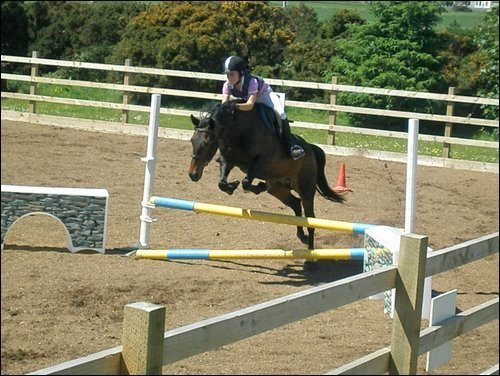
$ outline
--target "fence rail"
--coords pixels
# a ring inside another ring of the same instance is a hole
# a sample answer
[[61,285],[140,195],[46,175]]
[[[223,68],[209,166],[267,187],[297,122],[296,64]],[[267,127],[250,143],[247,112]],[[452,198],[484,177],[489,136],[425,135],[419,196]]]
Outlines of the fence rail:
[[[157,345],[162,347],[161,365],[166,365],[269,330],[358,301],[391,288],[396,288],[396,310],[391,347],[382,349],[329,372],[328,374],[370,374],[397,373],[390,364],[395,363],[399,370],[404,369],[410,374],[415,374],[416,358],[448,341],[490,321],[498,319],[499,309],[498,297],[467,310],[436,325],[420,331],[421,307],[411,309],[407,306],[414,297],[411,291],[423,291],[424,278],[450,270],[499,252],[499,233],[497,232],[458,245],[434,252],[426,258],[427,238],[419,235],[404,235],[401,243],[400,264],[364,273],[288,295],[213,318],[164,332],[163,340]],[[124,349],[128,344],[123,345],[37,371],[30,374],[120,374]],[[421,261],[405,269],[402,261],[406,257],[420,257]],[[401,344],[409,340],[416,342],[409,353],[400,353]],[[417,326],[416,337],[411,338],[411,332],[397,329],[399,324],[403,330],[409,322]],[[398,303],[398,296],[401,292],[406,297]],[[498,370],[498,366],[491,371]]]
[[[333,91],[340,91],[357,93],[372,94],[413,98],[440,100],[446,101],[490,105],[499,105],[499,99],[428,93],[398,90],[376,88],[360,87],[350,85],[330,84],[300,81],[275,79],[265,78],[271,84],[286,87],[290,87],[314,89]],[[2,55],[1,60],[7,62],[31,64],[77,68],[81,68],[112,71],[127,73],[152,74],[153,75],[203,79],[223,81],[225,80],[222,75],[218,74],[151,68],[105,64],[70,61]]]
[[[288,99],[285,106],[325,111],[329,114],[329,124],[295,121],[292,127],[327,131],[327,145],[319,145],[328,153],[347,155],[360,155],[359,148],[339,147],[335,146],[335,133],[345,133],[402,139],[407,138],[407,133],[358,127],[342,126],[336,124],[337,113],[348,113],[422,120],[445,123],[445,131],[443,136],[420,134],[418,140],[442,143],[442,157],[429,157],[419,160],[419,164],[477,170],[499,173],[498,163],[489,163],[449,159],[451,145],[461,145],[498,149],[498,142],[475,140],[456,137],[451,137],[453,124],[495,128],[499,127],[498,119],[494,120],[453,115],[454,104],[461,103],[495,106],[499,105],[499,99],[482,98],[454,95],[454,88],[450,88],[449,94],[443,94],[351,86],[337,84],[335,77],[331,84],[277,79],[266,79],[270,84],[283,87],[312,89],[330,93],[330,103],[303,102]],[[149,112],[149,107],[129,104],[130,93],[157,93],[170,96],[211,100],[220,100],[223,96],[219,93],[200,92],[185,90],[129,85],[130,74],[152,75],[223,81],[223,75],[217,74],[139,67],[131,66],[129,59],[122,65],[102,64],[38,58],[38,53],[34,50],[32,58],[2,55],[2,62],[31,64],[31,75],[21,75],[2,72],[1,77],[2,81],[30,82],[30,93],[26,94],[1,91],[2,98],[18,99],[29,101],[29,114],[36,114],[36,103],[41,102],[122,110],[122,124],[127,124],[129,111]],[[446,114],[433,114],[357,107],[337,104],[337,95],[343,92],[400,97],[416,99],[442,101],[447,103]],[[115,103],[37,95],[36,90],[37,84],[46,84],[115,90],[123,93],[122,103]],[[124,74],[123,84],[64,79],[39,76],[38,71],[40,66],[53,66],[80,69],[90,69],[116,72]],[[394,152],[374,151],[361,154],[367,157],[385,160],[400,160],[403,153],[394,157]],[[183,116],[189,116],[193,111],[162,108],[161,113]],[[8,120],[25,120],[30,118],[14,114],[10,111],[2,111],[2,118]],[[48,116],[44,122],[55,125]],[[45,118],[41,114],[38,118],[40,122]],[[66,120],[75,118],[60,117]]]

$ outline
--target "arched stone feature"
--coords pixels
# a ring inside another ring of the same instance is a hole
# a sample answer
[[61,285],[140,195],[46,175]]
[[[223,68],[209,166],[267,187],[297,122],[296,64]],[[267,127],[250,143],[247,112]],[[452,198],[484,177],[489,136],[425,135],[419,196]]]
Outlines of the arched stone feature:
[[83,250],[94,250],[101,253],[105,253],[105,245],[107,222],[108,199],[109,195],[107,189],[66,188],[1,185],[1,246],[3,250],[4,240],[11,225],[18,220],[29,215],[46,214],[53,216],[63,224],[67,231],[67,247],[69,251],[76,252]]

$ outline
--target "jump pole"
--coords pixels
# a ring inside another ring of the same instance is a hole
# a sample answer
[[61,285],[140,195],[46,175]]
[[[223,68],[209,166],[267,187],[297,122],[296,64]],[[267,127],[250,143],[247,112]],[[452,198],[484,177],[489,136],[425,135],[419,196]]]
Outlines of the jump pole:
[[248,250],[221,250],[199,249],[181,249],[153,250],[141,249],[137,250],[135,257],[139,259],[168,260],[214,260],[257,259],[302,259],[311,260],[318,259],[341,260],[356,260],[360,261],[364,260],[365,248],[347,248],[345,249],[328,249],[306,250],[288,250],[278,249]]
[[181,199],[152,196],[149,202],[151,205],[175,209],[190,211],[197,213],[204,213],[220,215],[275,223],[337,231],[356,234],[364,234],[366,229],[376,226],[371,224],[336,221],[309,217],[301,217],[290,215],[272,213],[248,209],[219,205],[203,203]]

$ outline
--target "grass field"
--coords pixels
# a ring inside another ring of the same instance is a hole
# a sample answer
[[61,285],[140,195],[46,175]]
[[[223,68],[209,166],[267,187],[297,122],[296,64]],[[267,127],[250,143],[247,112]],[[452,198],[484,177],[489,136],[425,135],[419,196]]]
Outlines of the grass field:
[[[318,15],[318,20],[324,20],[329,18],[335,14],[340,9],[349,9],[358,11],[360,13],[361,17],[369,21],[373,21],[375,18],[370,12],[367,2],[361,1],[309,1],[305,2],[297,1],[288,1],[288,6],[296,6],[301,3],[314,9]],[[442,22],[438,25],[438,29],[445,28],[455,22],[459,24],[463,28],[473,28],[479,25],[484,18],[486,11],[482,10],[474,10],[471,12],[459,12],[450,10],[442,15]],[[274,6],[282,6],[283,2],[281,1],[270,1],[269,3]]]

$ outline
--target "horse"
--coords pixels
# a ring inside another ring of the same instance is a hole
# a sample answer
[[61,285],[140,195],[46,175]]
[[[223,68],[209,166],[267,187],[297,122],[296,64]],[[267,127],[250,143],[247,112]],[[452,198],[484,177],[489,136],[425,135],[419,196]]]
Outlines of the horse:
[[[302,207],[306,217],[315,217],[314,200],[316,191],[327,200],[342,203],[345,199],[331,189],[324,172],[326,160],[324,151],[316,145],[307,142],[299,136],[295,136],[305,151],[305,156],[294,161],[288,154],[284,144],[280,140],[276,126],[270,126],[271,121],[265,121],[263,111],[271,111],[265,115],[276,121],[274,110],[263,106],[259,109],[257,105],[250,111],[241,111],[237,109],[235,100],[222,103],[218,103],[211,107],[204,116],[196,117],[191,114],[191,121],[194,126],[194,132],[191,138],[192,154],[188,174],[192,181],[200,181],[204,169],[213,158],[218,148],[220,152],[219,163],[219,189],[231,195],[239,185],[239,180],[228,182],[228,175],[234,167],[238,167],[246,175],[241,183],[243,189],[258,194],[266,191],[292,209],[296,216],[302,216]],[[297,226],[296,235],[303,244],[307,244],[309,250],[314,249],[314,228],[309,228],[307,237],[302,227]],[[262,180],[257,184],[253,184],[254,179]],[[296,192],[299,197],[295,196],[292,191]]]

